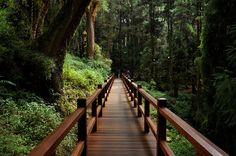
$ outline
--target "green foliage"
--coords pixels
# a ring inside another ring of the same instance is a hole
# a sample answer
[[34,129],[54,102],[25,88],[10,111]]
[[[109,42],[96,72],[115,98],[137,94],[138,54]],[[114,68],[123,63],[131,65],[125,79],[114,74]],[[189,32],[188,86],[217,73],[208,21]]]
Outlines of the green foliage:
[[109,8],[108,1],[106,0],[100,0],[99,3],[99,9],[103,10],[101,11],[109,12]]
[[219,117],[219,121],[215,121],[217,122],[216,125],[221,126],[224,124],[228,126],[228,128],[235,128],[236,126],[236,116],[234,108],[235,108],[236,104],[235,94],[236,92],[236,83],[235,78],[231,78],[231,77],[229,74],[225,73],[219,73],[221,74],[217,74],[215,83],[214,84],[216,88],[215,101],[214,109],[217,110]]
[[153,73],[152,73],[153,71],[151,70],[154,65],[153,66],[152,59],[151,48],[147,47],[145,47],[141,53],[141,55],[140,59],[142,62],[140,66],[140,71],[137,73],[141,72],[139,73],[145,73],[144,75],[140,75],[141,80],[145,80],[147,81],[150,79],[147,79],[153,77]]
[[144,90],[149,91],[147,92],[153,96],[153,97],[158,98],[162,97],[166,97],[166,94],[163,92],[157,91],[156,84],[156,82],[152,80],[148,83],[144,81],[137,81],[137,84],[140,84]]
[[62,141],[57,148],[56,153],[56,155],[60,156],[71,155],[71,151],[73,150],[76,145],[78,137],[77,139],[77,130],[76,126],[77,128],[76,124],[67,135]]
[[201,126],[205,133],[218,145],[231,155],[236,155],[235,144],[235,134],[231,133],[231,132],[236,130],[235,117],[235,106],[236,102],[234,97],[236,93],[235,86],[235,33],[235,17],[236,19],[235,1],[231,0],[227,1],[227,5],[224,0],[210,0],[207,4],[205,15],[204,28],[202,34],[201,48],[202,48],[201,66],[201,70],[203,81],[203,90],[197,98],[200,99],[199,105],[193,113],[195,116],[196,123]]
[[169,97],[168,98],[168,105],[172,111],[178,115],[178,116],[187,121],[191,121],[192,120],[191,117],[190,112],[191,114],[192,98],[193,95],[189,93],[184,93],[180,92],[177,98]]
[[0,155],[24,155],[28,154],[31,149],[37,144],[46,136],[58,125],[61,120],[60,116],[55,110],[53,106],[49,106],[45,101],[31,93],[27,92],[19,91],[10,91],[1,85],[0,90],[0,150]]
[[[38,93],[41,94],[43,89],[48,88],[50,88],[50,84],[46,84],[47,80],[53,79],[51,74],[53,70],[54,72],[55,66],[55,64],[53,60],[43,54],[41,54],[37,52],[32,52],[24,48],[18,49],[17,48],[13,46],[14,47],[6,47],[7,50],[0,51],[0,66],[2,79],[6,79],[11,81],[11,82],[15,83],[18,88],[27,88],[31,90],[35,90],[37,94]],[[45,83],[41,84],[32,85],[32,80],[34,80],[34,82],[43,82]],[[46,97],[48,96],[52,93],[49,93],[48,92],[44,94],[48,94]]]
[[235,64],[236,60],[236,24],[233,24],[230,29],[230,37],[232,41],[229,45],[226,50],[227,54],[227,58],[226,58],[229,63],[229,69],[233,72],[235,71],[236,67],[236,62]]
[[110,69],[109,64],[107,64],[101,60],[94,60],[82,59],[78,57],[76,57],[70,54],[67,54],[66,57],[63,69],[64,87],[63,92],[64,92],[63,96],[60,97],[60,108],[63,113],[68,114],[74,111],[77,106],[77,100],[78,98],[87,97],[91,95],[93,91],[97,89],[98,84],[102,84],[107,77],[110,71]]
[[170,128],[169,130],[168,128],[167,135],[167,141],[169,138],[169,144],[171,148],[175,154],[177,156],[195,156],[196,154],[193,147],[189,141],[178,133],[176,129],[172,128]]
[[12,86],[16,86],[16,84],[10,81],[4,80],[0,80],[0,84],[7,84]]
[[[21,27],[18,27],[17,23],[20,23],[20,25],[24,24],[22,21],[21,15],[18,11],[20,6],[16,4],[12,4],[8,1],[10,3],[6,3],[6,7],[0,10],[1,17],[0,30],[0,67],[2,79],[9,80],[15,84],[16,84],[17,88],[26,88],[32,90],[34,90],[41,95],[45,93],[45,97],[47,97],[53,93],[45,92],[45,88],[50,88],[50,84],[47,83],[47,80],[52,79],[51,74],[55,69],[55,65],[53,60],[41,53],[37,51],[32,51],[32,49],[28,46],[29,40],[23,36],[18,33],[27,34]],[[39,82],[45,82],[40,84]],[[32,85],[33,82],[36,85]]]
[[9,31],[13,29],[12,28],[7,20],[7,18],[6,18],[9,12],[7,9],[0,9],[0,22],[1,20],[0,29],[0,34],[7,34],[11,32]]
[[[7,154],[25,155],[49,133],[58,125],[61,119],[59,115],[55,110],[54,107],[45,102],[40,98],[31,93],[21,91],[11,92],[3,86],[10,87],[10,86],[15,87],[14,81],[0,80],[1,89],[0,108],[1,115],[0,118],[1,132],[0,139],[0,155]],[[93,61],[91,60],[81,59],[72,55],[68,54],[65,61],[63,74],[64,80],[64,95],[62,95],[59,101],[60,109],[63,114],[68,114],[76,109],[76,99],[89,96],[97,87],[97,85],[102,83],[109,73],[110,67],[100,60]],[[31,68],[37,67],[38,77],[48,74],[52,70],[51,65],[54,62],[38,54],[26,53],[26,52],[21,54],[21,60],[27,60],[33,63],[27,65]],[[63,141],[60,145],[57,152],[59,155],[63,155],[71,150],[75,143],[76,138],[75,135],[75,130],[73,130]]]
[[[55,64],[53,60],[47,56],[46,56],[43,54],[37,52],[27,51],[23,51],[18,55],[19,59],[21,59],[23,66],[28,66],[28,68],[27,69],[32,72],[35,71],[37,71],[37,76],[43,79],[51,79],[51,73],[55,68]],[[32,70],[28,69],[31,68],[32,68]],[[35,72],[34,74],[36,74]]]
[[[51,104],[47,103],[42,99],[34,94],[28,92],[22,91],[12,91],[0,85],[0,148],[0,155],[26,155],[39,143],[53,130],[59,125],[62,119],[59,114]],[[57,154],[62,155],[69,154],[73,148],[76,142],[76,128],[74,128],[65,138],[62,142],[57,149]]]

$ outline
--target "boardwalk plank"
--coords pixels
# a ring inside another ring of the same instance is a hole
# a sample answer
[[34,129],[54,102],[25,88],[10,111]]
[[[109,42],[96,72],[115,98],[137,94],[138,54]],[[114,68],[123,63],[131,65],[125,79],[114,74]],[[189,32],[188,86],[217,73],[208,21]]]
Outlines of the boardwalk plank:
[[151,133],[147,134],[143,133],[143,119],[137,117],[135,110],[131,107],[127,98],[125,90],[121,80],[120,79],[116,79],[112,88],[105,108],[103,108],[103,117],[98,119],[98,127],[97,132],[90,135],[88,139],[88,155],[91,156],[110,156],[110,155],[114,156],[125,155],[144,156],[155,155],[156,145],[156,141],[154,137]]

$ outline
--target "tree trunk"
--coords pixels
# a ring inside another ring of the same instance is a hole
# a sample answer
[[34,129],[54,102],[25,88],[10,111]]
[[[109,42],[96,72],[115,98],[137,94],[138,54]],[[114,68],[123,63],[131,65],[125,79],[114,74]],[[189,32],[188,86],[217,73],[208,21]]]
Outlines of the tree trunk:
[[31,5],[31,15],[32,13],[31,18],[32,26],[31,30],[32,28],[32,35],[31,33],[32,39],[38,38],[42,33],[42,29],[44,24],[44,20],[46,16],[50,5],[50,1],[48,0],[46,1],[44,1],[42,6],[36,6],[32,0]]
[[171,13],[171,9],[173,4],[171,0],[168,0],[168,13],[167,17],[168,27],[168,34],[167,38],[169,49],[169,58],[168,56],[169,62],[169,89],[171,93],[172,96],[174,96],[178,95],[178,90],[175,89],[179,88],[175,86],[178,85],[174,83],[175,80],[174,75],[175,77],[173,69],[174,68],[173,51],[173,18]]
[[99,0],[92,0],[92,4],[91,2],[89,9],[86,10],[86,18],[87,34],[87,52],[88,58],[93,58],[95,50],[94,48],[95,42],[95,23],[96,13],[97,7],[99,3]]
[[43,92],[45,92],[45,88],[47,90],[53,90],[53,92],[62,93],[63,84],[62,73],[65,55],[66,53],[66,49],[77,27],[78,26],[87,6],[89,5],[90,1],[91,0],[79,0],[81,1],[73,0],[67,0],[53,21],[49,28],[47,32],[46,32],[41,36],[39,37],[35,43],[36,49],[39,50],[52,59],[55,63],[55,67],[53,71],[51,71],[51,76],[47,81],[47,85],[43,87],[43,84],[40,84],[39,89]]
[[94,55],[94,47],[95,41],[94,26],[94,22],[92,14],[90,9],[86,11],[86,17],[87,33],[87,54],[88,58],[92,58]]
[[156,76],[155,73],[155,46],[156,48],[155,41],[155,26],[154,15],[155,17],[154,12],[154,8],[155,8],[152,0],[149,3],[149,16],[150,28],[149,33],[150,31],[150,38],[151,36],[150,40],[151,54],[151,61],[150,59],[151,65],[151,78],[154,78],[154,80]]
[[43,31],[42,30],[44,25],[44,21],[48,11],[50,4],[50,0],[46,0],[44,3],[41,13],[39,14],[39,18],[37,27],[36,32],[36,36],[35,37],[37,38],[41,35]]
[[[202,13],[201,15],[202,7],[202,0],[197,0],[197,8],[196,6],[197,11],[197,15],[198,19],[197,22],[197,46],[201,45],[200,44],[201,26],[202,28]],[[200,70],[197,70],[196,83],[198,96],[199,95],[201,94],[201,83],[200,78],[201,80],[201,74]],[[196,52],[196,57],[200,57],[201,55],[200,49],[198,48]]]

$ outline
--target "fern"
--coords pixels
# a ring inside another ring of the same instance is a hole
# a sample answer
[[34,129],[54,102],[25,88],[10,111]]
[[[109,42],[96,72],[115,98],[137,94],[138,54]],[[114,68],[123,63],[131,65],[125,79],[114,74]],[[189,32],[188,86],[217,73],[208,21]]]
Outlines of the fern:
[[235,69],[236,67],[236,24],[232,26],[229,32],[230,33],[230,37],[231,37],[233,41],[228,47],[226,51],[227,55],[227,60],[232,69]]
[[220,123],[218,124],[224,124],[228,127],[231,127],[236,126],[236,116],[235,112],[236,102],[235,96],[236,90],[236,83],[235,78],[232,78],[229,74],[225,72],[226,73],[221,73],[217,74],[215,83],[214,84],[216,88],[215,101],[215,110],[217,110],[219,118],[218,122]]
[[16,84],[10,81],[6,80],[0,80],[0,84],[7,84],[12,86],[16,86]]

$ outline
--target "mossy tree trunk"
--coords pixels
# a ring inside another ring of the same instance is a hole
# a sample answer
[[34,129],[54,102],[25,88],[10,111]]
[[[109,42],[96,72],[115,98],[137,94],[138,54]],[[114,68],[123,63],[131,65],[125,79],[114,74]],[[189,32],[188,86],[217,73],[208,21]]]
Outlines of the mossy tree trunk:
[[[51,24],[49,28],[45,33],[40,36],[34,44],[35,48],[43,53],[50,58],[55,62],[55,66],[53,71],[51,71],[50,75],[51,75],[49,79],[47,79],[47,86],[43,87],[39,86],[39,89],[43,92],[50,89],[57,93],[62,93],[63,84],[62,73],[64,61],[66,53],[66,49],[77,27],[78,26],[87,6],[89,5],[90,1],[91,0],[79,0],[81,1],[73,0],[68,0],[66,1],[65,1],[63,6]],[[40,84],[35,84],[37,85],[42,85]]]

